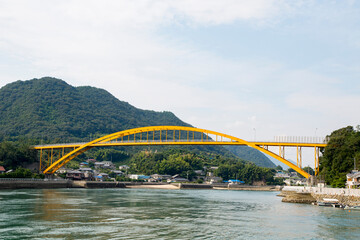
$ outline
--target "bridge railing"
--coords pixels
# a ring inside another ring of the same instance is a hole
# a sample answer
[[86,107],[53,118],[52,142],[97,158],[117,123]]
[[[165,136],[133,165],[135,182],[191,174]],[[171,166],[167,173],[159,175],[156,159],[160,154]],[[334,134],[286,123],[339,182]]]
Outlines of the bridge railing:
[[275,142],[290,143],[315,143],[323,144],[323,143],[327,144],[329,140],[329,137],[323,137],[305,136],[275,136],[273,141]]
[[[167,142],[172,143],[177,142],[181,143],[182,142],[221,142],[225,143],[229,142],[235,142],[233,141],[228,139],[218,140],[218,141],[208,138],[210,139],[161,139],[163,140],[158,139],[152,140],[153,139],[146,140],[142,140],[138,139],[134,140],[122,140],[124,141],[115,140],[109,141],[102,143],[100,142],[93,145],[97,145],[106,144],[108,143],[111,144],[122,143],[126,144],[137,143],[156,143]],[[88,142],[75,142],[77,143],[72,143],[52,144],[36,145],[33,147],[40,147],[55,146],[53,147],[62,146],[67,146],[71,147],[75,145],[76,146],[80,146],[85,144]]]

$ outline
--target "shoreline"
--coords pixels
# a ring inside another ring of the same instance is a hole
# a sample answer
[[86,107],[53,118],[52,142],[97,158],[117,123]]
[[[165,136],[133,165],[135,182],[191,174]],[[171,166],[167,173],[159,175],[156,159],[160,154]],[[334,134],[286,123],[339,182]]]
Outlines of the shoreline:
[[281,191],[281,186],[259,186],[243,185],[213,184],[184,183],[173,183],[169,184],[165,183],[129,182],[111,182],[106,181],[102,182],[96,181],[79,181],[63,180],[21,179],[0,179],[0,190],[21,189],[46,189],[69,188],[89,188],[93,189],[100,188],[119,188],[142,189],[166,189],[170,190],[183,189],[195,189],[220,190],[253,191]]
[[335,188],[313,187],[307,187],[285,186],[282,190],[278,196],[283,197],[282,202],[295,203],[316,204],[314,203],[326,201],[323,199],[338,199],[339,204],[351,206],[356,206],[360,204],[360,189],[353,189]]

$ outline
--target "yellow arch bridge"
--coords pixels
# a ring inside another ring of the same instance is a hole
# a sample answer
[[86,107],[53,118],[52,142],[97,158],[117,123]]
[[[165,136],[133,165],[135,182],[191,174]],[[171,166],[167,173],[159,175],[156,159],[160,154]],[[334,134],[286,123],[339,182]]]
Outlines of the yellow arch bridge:
[[[315,175],[317,175],[319,168],[319,149],[325,147],[327,143],[306,143],[304,140],[300,142],[284,142],[279,141],[271,142],[258,142],[248,141],[225,134],[209,130],[190,127],[174,126],[151,126],[131,129],[118,132],[104,136],[89,142],[40,145],[34,146],[35,149],[40,150],[40,170],[45,174],[53,174],[61,167],[79,155],[94,147],[124,146],[159,145],[246,145],[262,152],[278,160],[293,169],[308,179],[311,176],[301,168],[302,162],[302,147],[314,148]],[[295,147],[297,150],[297,165],[285,159],[285,147]],[[279,152],[277,153],[269,150],[269,147],[279,147]]]

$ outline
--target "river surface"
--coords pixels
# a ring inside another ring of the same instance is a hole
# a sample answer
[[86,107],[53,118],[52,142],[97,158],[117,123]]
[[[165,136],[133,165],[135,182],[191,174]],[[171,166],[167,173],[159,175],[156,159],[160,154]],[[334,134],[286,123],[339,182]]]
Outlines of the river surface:
[[355,239],[360,237],[360,211],[349,211],[338,209],[298,204],[282,203],[276,192],[233,191],[221,190],[175,190],[141,189],[31,189],[27,190],[0,190],[0,239]]

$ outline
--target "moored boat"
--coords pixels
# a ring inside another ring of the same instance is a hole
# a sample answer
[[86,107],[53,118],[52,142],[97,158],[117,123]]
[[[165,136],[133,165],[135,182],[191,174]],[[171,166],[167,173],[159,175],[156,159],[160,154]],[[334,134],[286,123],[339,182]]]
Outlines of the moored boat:
[[318,206],[333,207],[339,208],[342,207],[342,204],[340,204],[338,199],[324,198],[323,197],[323,201],[318,201],[317,204]]
[[360,210],[360,206],[345,206],[345,208],[343,209],[350,210]]

